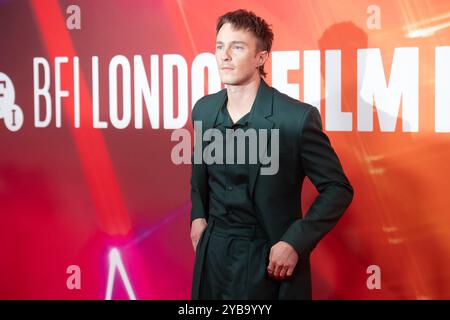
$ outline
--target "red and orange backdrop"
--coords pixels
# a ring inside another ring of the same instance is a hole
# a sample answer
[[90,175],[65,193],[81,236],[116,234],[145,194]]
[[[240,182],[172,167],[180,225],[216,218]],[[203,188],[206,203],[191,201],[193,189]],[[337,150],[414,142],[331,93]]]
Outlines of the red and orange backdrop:
[[[191,107],[199,97],[221,89],[214,60],[216,18],[227,11],[243,8],[253,11],[271,23],[275,36],[272,55],[266,66],[267,82],[283,92],[319,107],[326,131],[355,190],[355,199],[335,229],[319,244],[312,256],[314,299],[450,299],[450,291],[450,25],[450,2],[438,0],[247,1],[123,0],[106,1],[0,0],[0,299],[189,299],[194,256],[189,235],[189,191],[190,165],[172,163],[171,152],[176,143],[170,139],[174,128],[191,129]],[[308,180],[303,187],[303,208],[304,212],[318,193]],[[379,272],[381,288],[368,286],[374,265]]]

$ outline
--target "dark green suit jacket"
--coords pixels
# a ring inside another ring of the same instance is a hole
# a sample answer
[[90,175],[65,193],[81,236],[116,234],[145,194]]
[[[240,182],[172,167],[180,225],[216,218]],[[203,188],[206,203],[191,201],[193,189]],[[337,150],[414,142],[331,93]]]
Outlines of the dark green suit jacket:
[[[279,299],[311,299],[311,287],[310,254],[317,244],[335,225],[353,199],[353,189],[343,170],[338,158],[322,128],[320,113],[315,107],[292,98],[267,85],[262,78],[254,103],[253,120],[249,126],[258,129],[279,129],[279,171],[274,175],[260,175],[261,163],[251,165],[249,177],[250,194],[261,225],[267,233],[272,244],[282,240],[292,245],[299,254],[299,260],[291,279],[280,282]],[[192,207],[190,221],[199,218],[208,218],[209,198],[208,175],[206,163],[196,164],[192,163],[191,194]],[[201,121],[203,131],[213,127],[220,108],[227,97],[226,88],[217,93],[205,96],[196,103],[192,112],[192,121]],[[302,213],[301,198],[302,184],[307,175],[320,193],[304,216]],[[203,142],[203,149],[208,142]],[[200,146],[197,142],[196,148]]]

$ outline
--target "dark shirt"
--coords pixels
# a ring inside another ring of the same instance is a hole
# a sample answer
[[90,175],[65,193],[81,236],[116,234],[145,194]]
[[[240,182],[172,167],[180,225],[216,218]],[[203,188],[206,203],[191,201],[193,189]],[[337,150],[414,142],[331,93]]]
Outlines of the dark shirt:
[[[241,129],[245,131],[250,128],[249,124],[252,118],[252,114],[254,107],[234,124],[229,114],[227,108],[227,98],[224,103],[218,114],[214,127],[222,132],[223,142],[223,164],[214,163],[207,166],[209,177],[208,181],[209,187],[209,209],[210,215],[230,224],[258,224],[257,218],[249,192],[249,146],[248,139],[245,140],[245,164],[237,164],[237,142],[236,138],[232,141],[233,137],[230,134],[226,135],[226,129]],[[230,147],[230,143],[234,143],[234,160],[232,164],[226,164],[226,157],[227,143]]]

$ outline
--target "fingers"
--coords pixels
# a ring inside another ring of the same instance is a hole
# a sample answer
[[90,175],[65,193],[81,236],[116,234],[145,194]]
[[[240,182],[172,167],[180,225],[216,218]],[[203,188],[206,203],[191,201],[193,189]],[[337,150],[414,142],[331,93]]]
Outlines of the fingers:
[[294,267],[291,267],[287,269],[286,277],[291,277],[293,273]]
[[[191,240],[193,247],[195,253],[198,243],[204,232],[206,228],[206,227],[203,226],[199,228],[198,229],[196,225],[195,227],[191,228]],[[195,223],[195,220],[194,221]]]
[[269,264],[267,269],[269,276],[273,277],[274,275],[275,265],[273,261],[271,260],[270,259]]
[[201,237],[197,236],[191,236],[191,240],[193,247],[195,253],[196,251],[197,245],[199,241],[199,238]]
[[268,275],[278,280],[283,280],[287,279],[292,276],[295,268],[298,261],[298,255],[293,247],[281,241],[271,247],[270,252],[269,258]]
[[195,237],[192,239],[192,243],[194,248],[194,252],[196,252],[196,249],[201,238],[202,234],[199,236]]
[[279,264],[276,264],[275,266],[274,277],[275,279],[280,280],[280,274],[283,268],[283,266]]
[[278,278],[280,280],[284,280],[286,278],[286,274],[288,269],[288,267],[281,267],[280,270]]
[[288,267],[281,264],[280,264],[275,268],[274,277],[275,279],[280,280],[284,280],[287,278],[286,275],[289,268]]
[[293,273],[294,267],[281,264],[282,263],[275,263],[274,261],[270,261],[269,265],[267,269],[269,276],[277,280],[285,280],[291,277]]

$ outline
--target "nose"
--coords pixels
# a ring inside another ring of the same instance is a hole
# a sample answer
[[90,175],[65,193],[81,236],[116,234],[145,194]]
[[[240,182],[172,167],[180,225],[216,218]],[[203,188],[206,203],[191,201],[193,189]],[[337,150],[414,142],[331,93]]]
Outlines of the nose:
[[221,55],[221,59],[224,61],[228,61],[231,60],[231,57],[229,53],[229,49],[227,48],[226,48],[222,51]]

